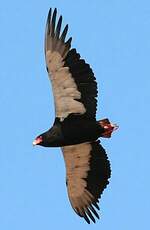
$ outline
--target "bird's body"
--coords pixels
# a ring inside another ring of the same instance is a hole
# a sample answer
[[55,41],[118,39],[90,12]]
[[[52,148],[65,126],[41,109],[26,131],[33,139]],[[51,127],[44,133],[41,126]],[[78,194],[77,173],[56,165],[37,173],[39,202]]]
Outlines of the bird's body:
[[43,142],[40,144],[46,147],[59,147],[71,145],[79,144],[81,143],[93,141],[98,139],[104,131],[103,127],[99,125],[99,123],[94,120],[88,120],[83,117],[76,118],[72,118],[71,116],[67,119],[62,122],[57,118],[55,120],[54,124],[51,129],[50,129],[42,135],[43,135]]
[[66,181],[69,199],[73,208],[78,215],[90,223],[90,219],[95,222],[94,216],[99,217],[96,209],[99,209],[98,203],[103,191],[109,182],[108,180],[111,172],[109,162],[105,151],[98,140],[99,137],[111,137],[111,133],[116,129],[116,126],[110,123],[108,119],[104,119],[99,121],[96,120],[97,96],[97,84],[92,70],[89,65],[82,59],[75,49],[71,49],[71,37],[66,42],[65,40],[68,29],[68,24],[66,26],[61,34],[62,16],[60,16],[56,24],[57,9],[52,12],[50,8],[47,21],[45,39],[45,49],[46,65],[50,81],[51,81],[53,90],[55,106],[55,120],[52,128],[37,137],[33,143],[35,145],[40,145],[46,147],[61,147],[66,165]]

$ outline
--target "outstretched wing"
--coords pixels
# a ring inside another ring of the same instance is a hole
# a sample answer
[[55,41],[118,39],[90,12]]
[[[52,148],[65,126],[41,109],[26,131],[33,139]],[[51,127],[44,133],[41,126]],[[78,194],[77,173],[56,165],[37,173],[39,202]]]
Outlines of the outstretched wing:
[[60,16],[57,23],[56,22],[57,11],[56,8],[52,14],[51,8],[48,15],[46,28],[45,41],[45,53],[47,69],[49,74],[49,77],[52,83],[55,105],[55,113],[58,118],[62,121],[71,114],[77,116],[84,115],[88,118],[95,119],[96,108],[97,104],[96,98],[97,94],[97,86],[93,72],[89,65],[85,63],[84,59],[80,59],[80,55],[76,52],[75,48],[70,50],[72,37],[65,41],[65,40],[68,29],[68,25],[66,25],[61,35],[62,16]]
[[90,219],[95,222],[94,214],[98,219],[99,216],[95,208],[99,210],[98,201],[103,191],[106,187],[109,182],[108,180],[110,176],[111,172],[110,168],[110,164],[107,158],[105,151],[101,145],[100,146],[100,141],[96,141],[91,143],[84,143],[71,146],[66,146],[62,148],[66,166],[66,170],[67,184],[69,198],[72,206],[75,211],[78,215],[82,217],[90,224]]

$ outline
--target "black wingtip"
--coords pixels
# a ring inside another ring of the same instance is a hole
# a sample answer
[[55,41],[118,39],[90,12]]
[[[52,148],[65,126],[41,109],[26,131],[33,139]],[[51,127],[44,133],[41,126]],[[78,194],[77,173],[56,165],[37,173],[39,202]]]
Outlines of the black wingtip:
[[50,24],[52,12],[52,8],[50,8],[48,13],[47,20],[47,33],[50,34]]
[[66,35],[68,31],[68,24],[67,24],[64,29],[62,33],[61,38],[60,38],[62,42],[64,42]]
[[51,24],[52,22],[51,29],[51,35],[53,38],[55,29],[56,19],[57,14],[57,10],[55,7],[52,17],[52,19]]
[[99,211],[100,209],[96,202],[93,202],[93,204]]
[[90,218],[94,223],[96,222],[95,219],[89,209],[87,209],[86,212]]
[[50,22],[50,20],[52,12],[52,8],[50,8],[48,14],[47,20]]
[[54,8],[54,10],[53,14],[57,14],[57,8]]
[[62,21],[62,16],[61,14],[58,21],[58,25],[60,23],[61,25]]
[[56,38],[59,38],[60,33],[61,29],[62,21],[62,14],[59,18],[56,29]]
[[68,45],[70,45],[72,41],[72,37],[70,37],[65,44]]
[[83,217],[87,223],[90,224],[90,221],[86,214],[85,213]]
[[99,220],[99,215],[98,214],[92,205],[90,205],[89,208],[94,214]]

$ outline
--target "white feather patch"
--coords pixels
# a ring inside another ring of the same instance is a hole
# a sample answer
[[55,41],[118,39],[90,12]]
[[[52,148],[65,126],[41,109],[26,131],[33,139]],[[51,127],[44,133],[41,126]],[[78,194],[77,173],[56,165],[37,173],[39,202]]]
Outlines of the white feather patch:
[[75,82],[70,72],[68,67],[63,67],[64,63],[62,58],[60,54],[56,51],[52,52],[49,49],[46,54],[46,57],[47,65],[50,75],[49,77],[52,83],[53,90],[55,103],[55,110],[56,116],[60,118],[62,122],[69,114],[74,113],[79,114],[83,114],[87,111],[86,110],[83,104],[75,99],[79,99],[81,98],[81,94],[78,90]]

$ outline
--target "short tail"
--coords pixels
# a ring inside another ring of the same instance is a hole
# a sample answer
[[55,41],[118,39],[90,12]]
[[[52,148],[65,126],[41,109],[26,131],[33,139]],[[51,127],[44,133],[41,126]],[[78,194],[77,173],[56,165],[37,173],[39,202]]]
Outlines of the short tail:
[[100,126],[104,129],[104,131],[101,135],[101,137],[108,138],[110,138],[113,131],[117,130],[119,126],[115,124],[110,123],[109,119],[107,118],[103,119],[98,121],[98,122]]

